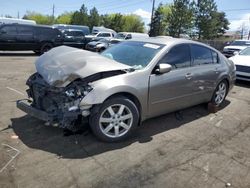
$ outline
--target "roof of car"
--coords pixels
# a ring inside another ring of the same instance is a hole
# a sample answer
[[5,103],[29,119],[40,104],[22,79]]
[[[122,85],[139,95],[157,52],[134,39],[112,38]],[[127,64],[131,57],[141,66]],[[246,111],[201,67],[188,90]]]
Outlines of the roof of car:
[[209,45],[196,41],[191,40],[182,38],[176,38],[168,36],[158,36],[156,37],[150,37],[136,38],[128,40],[130,41],[136,41],[141,42],[152,43],[164,45],[169,46],[180,44],[186,43],[189,44],[196,44],[201,45],[205,47],[207,47],[216,51],[219,51]]
[[197,43],[195,42],[190,40],[179,38],[175,38],[167,36],[159,36],[157,37],[150,37],[140,38],[132,39],[132,41],[138,41],[151,43],[155,43],[159,44],[168,45],[174,43],[194,43],[192,42]]
[[83,34],[83,31],[78,29],[63,29],[63,32],[66,31],[72,32],[70,31],[78,32],[82,32]]

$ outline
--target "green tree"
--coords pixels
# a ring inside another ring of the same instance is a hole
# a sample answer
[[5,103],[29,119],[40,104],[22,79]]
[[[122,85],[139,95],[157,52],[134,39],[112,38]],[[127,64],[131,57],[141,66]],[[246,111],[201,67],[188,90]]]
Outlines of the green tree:
[[116,14],[110,14],[102,16],[102,24],[103,26],[114,30],[118,32],[123,31],[124,22],[123,15],[119,13],[114,13]]
[[28,11],[27,11],[25,15],[24,14],[23,19],[33,20],[36,21],[37,24],[41,24],[48,25],[54,24],[53,23],[54,20],[52,16],[46,15],[42,15],[44,14]]
[[150,28],[149,35],[152,36],[165,35],[166,33],[166,29],[169,24],[168,19],[169,16],[171,12],[170,6],[166,4],[167,5],[164,5],[160,3],[158,7],[154,13],[154,14],[153,18],[152,23],[149,24]]
[[144,23],[141,18],[141,17],[138,16],[133,14],[129,14],[131,15],[124,15],[123,18],[123,22],[124,24],[122,26],[122,30],[120,31],[133,32],[144,32]]
[[71,24],[80,25],[88,25],[88,11],[84,4],[83,4],[80,9],[79,11],[75,11],[72,16],[70,24],[71,22]]
[[56,18],[55,22],[58,24],[70,24],[71,23],[71,19],[73,14],[73,12],[65,12],[63,13]]
[[224,12],[218,12],[217,10],[217,6],[214,0],[198,0],[196,4],[196,26],[199,40],[200,39],[212,39],[217,37],[225,33],[225,32],[228,28],[229,23]]
[[92,30],[93,26],[99,26],[100,24],[100,20],[101,22],[100,17],[96,8],[94,7],[90,10],[89,21],[88,19],[89,24],[88,24],[91,30]]
[[194,14],[193,3],[188,0],[174,0],[174,1],[173,5],[170,6],[171,12],[171,13],[168,18],[169,25],[168,27],[168,31],[169,35],[175,37],[179,37],[181,33],[182,34],[187,34],[191,27],[192,29],[194,25]]

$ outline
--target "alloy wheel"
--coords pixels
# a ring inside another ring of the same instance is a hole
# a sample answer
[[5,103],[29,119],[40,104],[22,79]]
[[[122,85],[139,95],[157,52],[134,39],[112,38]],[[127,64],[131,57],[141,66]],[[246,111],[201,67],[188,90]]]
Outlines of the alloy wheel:
[[126,105],[122,104],[116,104],[109,106],[105,109],[103,111],[99,119],[99,125],[102,132],[104,134],[109,137],[113,138],[117,138],[122,136],[126,134],[129,130],[131,127],[133,123],[133,115],[131,111]]
[[220,105],[223,101],[226,95],[227,87],[225,83],[223,82],[221,82],[218,87],[215,93],[215,97],[214,100],[216,104],[216,105]]

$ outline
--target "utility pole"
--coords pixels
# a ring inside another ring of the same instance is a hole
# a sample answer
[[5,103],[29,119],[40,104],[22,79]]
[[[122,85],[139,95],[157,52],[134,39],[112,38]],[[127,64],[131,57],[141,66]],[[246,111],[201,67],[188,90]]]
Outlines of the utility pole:
[[154,14],[155,0],[153,0],[152,7],[151,19],[150,30],[151,32],[152,30],[152,26]]
[[52,16],[53,22],[54,23],[55,10],[55,5],[53,4],[52,12]]

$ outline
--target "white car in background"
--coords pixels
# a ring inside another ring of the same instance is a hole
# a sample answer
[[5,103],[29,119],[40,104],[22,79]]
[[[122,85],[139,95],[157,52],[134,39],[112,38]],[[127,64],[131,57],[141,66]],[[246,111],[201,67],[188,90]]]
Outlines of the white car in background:
[[230,58],[234,63],[236,67],[236,79],[241,80],[250,81],[250,47],[247,47],[234,56]]
[[233,41],[230,45],[224,47],[223,52],[224,55],[229,58],[230,57],[234,56],[234,53],[237,52],[241,51],[242,50],[249,46],[250,46],[250,40],[237,40]]

